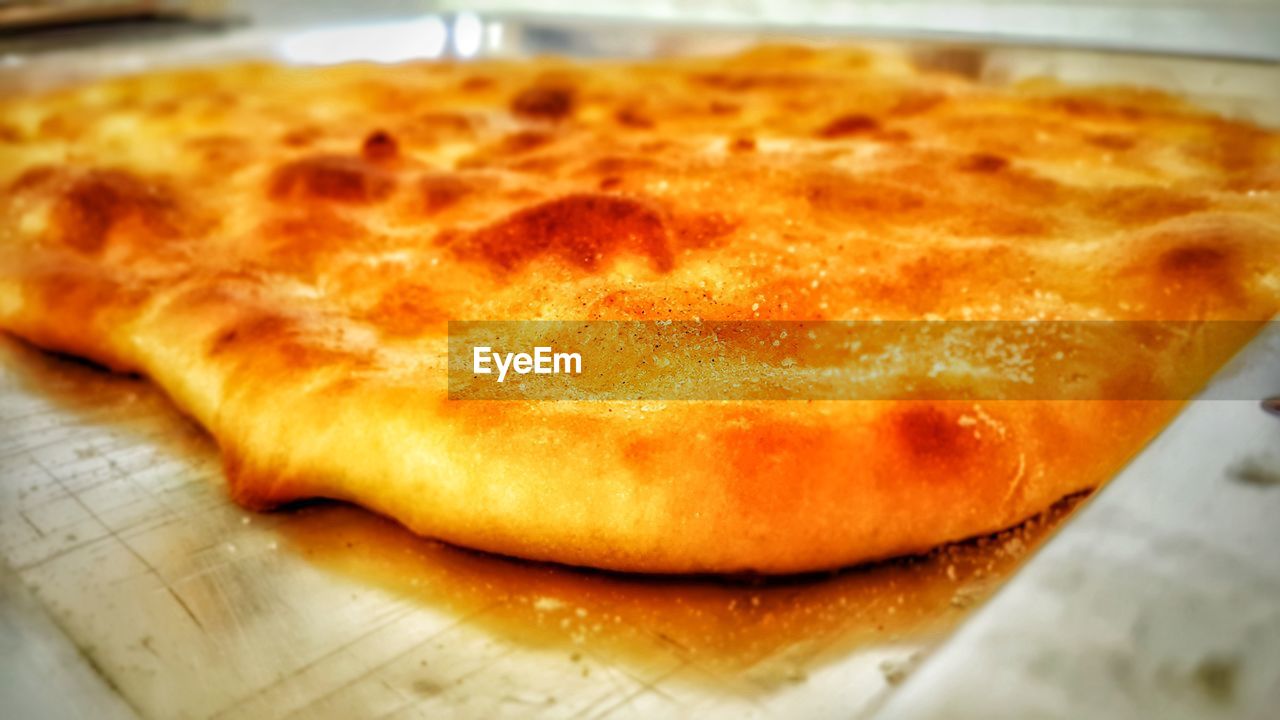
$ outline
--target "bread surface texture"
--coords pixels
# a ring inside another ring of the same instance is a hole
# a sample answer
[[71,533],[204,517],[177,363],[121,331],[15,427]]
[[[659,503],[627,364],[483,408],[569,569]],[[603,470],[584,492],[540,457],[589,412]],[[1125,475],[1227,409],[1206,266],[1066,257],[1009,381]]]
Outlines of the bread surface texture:
[[[149,377],[217,440],[234,500],[263,510],[310,496],[347,500],[391,517],[420,534],[496,553],[614,570],[663,573],[789,573],[825,569],[915,552],[1014,525],[1067,495],[1103,484],[1175,414],[1176,400],[823,400],[567,402],[449,400],[446,367],[448,320],[785,321],[871,320],[1266,321],[1280,308],[1280,136],[1265,128],[1216,116],[1162,93],[1128,88],[1073,88],[1046,81],[1001,88],[914,66],[905,55],[847,47],[764,46],[732,56],[642,61],[494,60],[301,68],[255,63],[150,73],[0,100],[0,327],[39,346]],[[1151,382],[1171,367],[1202,376],[1213,368],[1122,346],[1115,349],[1116,385]]]

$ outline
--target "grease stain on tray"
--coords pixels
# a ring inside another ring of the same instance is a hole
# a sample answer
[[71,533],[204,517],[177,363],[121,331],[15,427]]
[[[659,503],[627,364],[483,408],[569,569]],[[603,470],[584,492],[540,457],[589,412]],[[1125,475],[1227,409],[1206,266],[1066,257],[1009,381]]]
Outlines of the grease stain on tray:
[[524,561],[465,550],[413,535],[393,522],[342,503],[313,503],[296,509],[280,529],[293,549],[321,567],[379,585],[413,601],[448,610],[512,642],[559,647],[570,657],[580,657],[581,650],[603,648],[614,658],[643,653],[656,641],[698,666],[738,672],[767,660],[776,662],[775,682],[803,682],[803,674],[794,664],[806,665],[815,655],[865,644],[941,635],[988,596],[1080,501],[1078,496],[1061,502],[1045,514],[1003,533],[942,547],[926,555],[871,564],[830,573],[778,578],[636,576]]

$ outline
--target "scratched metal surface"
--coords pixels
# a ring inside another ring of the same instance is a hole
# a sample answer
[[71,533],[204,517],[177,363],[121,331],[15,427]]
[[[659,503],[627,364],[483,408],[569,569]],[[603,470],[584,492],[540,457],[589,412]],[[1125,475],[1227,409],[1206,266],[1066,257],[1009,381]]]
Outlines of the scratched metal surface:
[[[1268,413],[1257,400],[1209,400],[1198,398],[1025,566],[1013,580],[958,631],[875,713],[876,720],[989,720],[993,718],[1054,718],[1196,720],[1274,720],[1280,707],[1280,507],[1280,412]],[[1216,376],[1212,387],[1216,397],[1280,397],[1280,322],[1273,322]]]
[[[58,693],[114,693],[142,718],[512,716],[580,717],[725,716],[856,716],[874,707],[1020,560],[1043,533],[1042,525],[917,560],[767,586],[637,579],[526,564],[463,552],[419,539],[352,507],[316,505],[276,514],[249,514],[227,501],[213,443],[142,380],[109,375],[81,364],[51,357],[0,335],[0,555],[7,583],[19,583],[102,684],[58,685]],[[947,49],[919,43],[920,55],[995,82],[1047,72],[1081,82],[1103,79],[1169,86],[1233,114],[1275,118],[1275,67],[1023,48]],[[24,87],[172,63],[265,54],[300,63],[332,60],[354,51],[340,28],[333,35],[249,33],[226,39],[48,54],[11,60],[0,84]],[[546,50],[637,55],[731,49],[757,39],[758,34],[631,30],[626,37],[589,28],[485,21],[475,53],[517,55]],[[422,42],[410,54],[459,54],[455,20],[419,21]],[[388,52],[375,27],[355,32],[373,52]],[[24,663],[23,646],[0,653],[0,664]]]

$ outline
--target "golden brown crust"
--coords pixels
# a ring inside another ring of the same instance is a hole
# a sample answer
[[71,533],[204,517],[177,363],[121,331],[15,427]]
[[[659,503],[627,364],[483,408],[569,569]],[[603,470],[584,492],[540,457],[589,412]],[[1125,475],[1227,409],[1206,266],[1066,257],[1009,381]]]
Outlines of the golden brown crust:
[[[351,500],[396,518],[415,531],[490,551],[613,569],[664,572],[798,572],[895,555],[1006,527],[1110,476],[1177,410],[1174,401],[575,403],[447,401],[443,334],[448,319],[1269,319],[1280,304],[1280,141],[1274,132],[1212,116],[1156,93],[1119,89],[1082,91],[1043,83],[1001,90],[914,68],[900,57],[857,50],[772,47],[728,58],[585,65],[557,60],[309,69],[248,65],[147,75],[3,102],[0,157],[0,326],[43,346],[149,375],[219,440],[235,500],[259,508],[315,495]],[[1115,381],[1141,380],[1132,355],[1119,355]]]

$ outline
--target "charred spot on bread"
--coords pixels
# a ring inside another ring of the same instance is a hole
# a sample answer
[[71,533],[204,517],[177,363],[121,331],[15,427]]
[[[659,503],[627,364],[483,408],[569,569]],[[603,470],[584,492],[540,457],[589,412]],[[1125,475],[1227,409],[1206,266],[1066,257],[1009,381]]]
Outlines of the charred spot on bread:
[[396,158],[399,154],[399,146],[394,137],[384,130],[377,130],[368,134],[361,145],[361,154],[364,159],[376,163],[385,162]]
[[660,211],[650,204],[636,199],[611,195],[578,193],[564,196],[521,209],[492,224],[464,234],[460,240],[446,234],[445,240],[465,259],[477,260],[500,272],[518,270],[534,259],[546,257],[554,258],[579,270],[593,272],[622,252],[643,257],[658,272],[669,272],[674,266],[674,257],[670,246],[667,226]]
[[108,241],[115,229],[127,222],[140,237],[163,241],[173,230],[172,217],[176,211],[176,203],[168,189],[157,182],[145,179],[127,170],[116,168],[99,168],[73,176],[58,195],[53,208],[53,218],[59,242],[80,252],[93,253],[100,251]]
[[363,157],[340,155],[312,155],[289,162],[277,168],[271,177],[269,189],[271,197],[278,201],[299,200],[313,200],[352,204],[371,204],[385,199],[395,190],[396,180],[394,174]]
[[572,115],[575,108],[576,92],[572,87],[565,85],[550,85],[536,84],[517,93],[512,99],[510,108],[517,115],[542,120],[557,121],[566,119]]
[[829,139],[844,138],[868,133],[880,129],[880,123],[874,118],[864,114],[851,114],[839,116],[833,119],[821,128],[817,133],[819,137]]
[[980,173],[998,173],[1008,167],[1009,163],[1008,159],[1002,156],[990,153],[975,153],[964,158],[960,164],[960,169],[965,172]]

